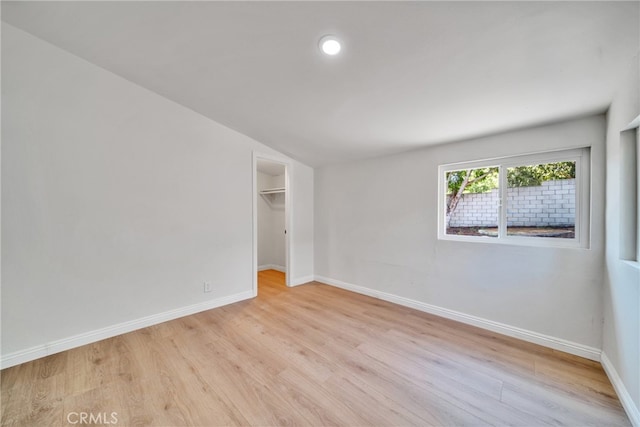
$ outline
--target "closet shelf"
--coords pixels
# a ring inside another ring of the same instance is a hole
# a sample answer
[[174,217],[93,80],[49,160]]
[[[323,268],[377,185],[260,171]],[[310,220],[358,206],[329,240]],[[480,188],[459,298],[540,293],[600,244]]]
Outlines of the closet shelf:
[[262,190],[258,193],[263,194],[272,194],[283,193],[285,192],[285,188],[273,188],[269,189]]

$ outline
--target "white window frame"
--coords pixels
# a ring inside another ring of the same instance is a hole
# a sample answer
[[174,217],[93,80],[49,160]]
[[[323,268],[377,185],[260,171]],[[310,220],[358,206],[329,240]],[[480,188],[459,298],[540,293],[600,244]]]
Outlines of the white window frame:
[[[591,184],[590,163],[590,147],[553,151],[464,162],[444,164],[438,167],[438,239],[455,241],[528,246],[579,248],[588,249],[590,245],[590,190]],[[562,238],[519,236],[507,236],[507,168],[512,167],[559,162],[564,161],[576,161],[575,195],[576,201],[575,224],[575,239]],[[480,236],[450,235],[446,233],[446,201],[447,187],[446,172],[468,169],[487,168],[485,167],[499,167],[498,237]]]

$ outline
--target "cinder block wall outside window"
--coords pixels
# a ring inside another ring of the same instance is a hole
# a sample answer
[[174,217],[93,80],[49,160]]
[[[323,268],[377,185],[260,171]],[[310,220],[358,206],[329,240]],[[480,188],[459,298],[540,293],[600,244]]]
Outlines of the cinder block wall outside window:
[[[575,225],[575,179],[544,181],[541,186],[507,188],[507,210],[508,226],[542,227],[547,226],[562,226]],[[450,227],[488,227],[497,225],[498,205],[498,189],[486,193],[464,194],[451,218]]]

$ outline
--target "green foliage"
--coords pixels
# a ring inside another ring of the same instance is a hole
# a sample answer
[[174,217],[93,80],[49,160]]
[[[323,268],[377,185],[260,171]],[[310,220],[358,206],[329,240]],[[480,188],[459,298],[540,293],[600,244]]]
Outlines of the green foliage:
[[[557,162],[551,163],[507,168],[507,179],[509,187],[521,187],[541,185],[545,181],[575,178],[575,162]],[[447,172],[446,178],[448,183],[448,194],[456,195],[464,184],[463,193],[483,193],[499,187],[499,175],[497,167],[489,167],[487,168],[482,168]]]
[[553,180],[558,180],[575,178],[575,162],[559,162],[555,163],[551,163],[527,166],[514,167],[507,169],[507,178],[509,187],[516,187],[537,186],[546,181]]
[[[482,193],[498,187],[498,167],[490,167],[488,168],[483,168],[448,172],[446,176],[448,184],[448,194],[457,194],[460,189],[464,184],[463,193]],[[468,175],[468,180],[466,184],[464,182]]]
[[498,188],[499,184],[499,176],[497,168],[490,168],[487,175],[482,178],[478,180],[474,180],[465,190],[466,193],[483,193],[491,191],[493,189]]

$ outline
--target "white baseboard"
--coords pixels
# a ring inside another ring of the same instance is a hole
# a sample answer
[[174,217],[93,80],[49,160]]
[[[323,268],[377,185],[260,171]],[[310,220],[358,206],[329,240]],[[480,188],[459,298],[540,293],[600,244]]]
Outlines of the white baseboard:
[[230,304],[254,297],[252,290],[175,309],[134,320],[83,333],[77,335],[1,356],[0,361],[0,368],[3,369],[53,354],[88,344],[146,327],[200,312]]
[[586,358],[591,360],[600,361],[601,350],[588,346],[516,327],[452,310],[368,288],[321,276],[315,276],[317,281],[337,287],[398,304],[442,317],[461,322],[512,337]]
[[640,427],[640,410],[633,400],[626,387],[622,381],[610,359],[607,357],[606,353],[602,352],[601,357],[601,363],[619,398],[623,407],[625,410],[631,422],[634,427]]
[[262,265],[258,266],[258,271],[271,270],[275,270],[281,272],[286,273],[286,268],[283,266],[278,265],[274,264],[264,264],[266,265]]
[[296,286],[308,283],[314,281],[314,276],[305,276],[303,277],[295,278],[291,279],[290,284],[291,287]]

